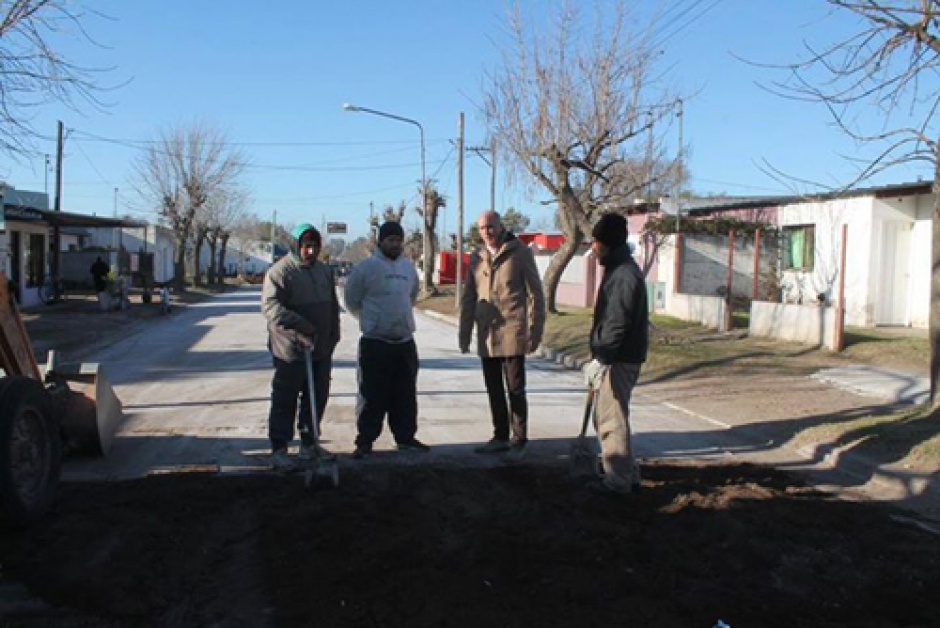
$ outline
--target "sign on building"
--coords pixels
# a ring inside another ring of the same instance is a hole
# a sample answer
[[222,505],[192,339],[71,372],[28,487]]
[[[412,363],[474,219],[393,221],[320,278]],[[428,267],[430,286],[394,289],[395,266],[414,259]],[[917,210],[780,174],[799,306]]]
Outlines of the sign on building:
[[343,222],[328,222],[326,226],[327,232],[329,234],[347,234],[347,223]]

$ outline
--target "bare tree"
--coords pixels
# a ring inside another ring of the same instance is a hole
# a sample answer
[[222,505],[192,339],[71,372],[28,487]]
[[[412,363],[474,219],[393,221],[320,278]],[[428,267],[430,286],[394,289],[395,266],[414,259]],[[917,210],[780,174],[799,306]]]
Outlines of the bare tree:
[[[808,57],[804,60],[787,66],[788,78],[774,84],[774,90],[785,96],[823,103],[840,129],[857,142],[874,146],[878,150],[873,158],[860,163],[860,171],[849,187],[889,168],[911,162],[928,162],[934,173],[934,206],[932,219],[931,300],[929,323],[931,350],[930,381],[930,403],[935,411],[940,402],[936,393],[940,376],[940,142],[936,118],[940,104],[940,91],[937,87],[937,74],[940,69],[940,0],[826,0],[842,15],[850,14],[860,19],[858,30],[820,50],[807,44]],[[878,114],[871,128],[862,126],[855,114],[873,108]]]
[[425,254],[422,247],[422,258],[424,262],[422,269],[423,273],[423,279],[422,290],[425,295],[431,295],[437,293],[433,283],[433,277],[436,267],[437,254],[440,249],[438,238],[436,232],[436,224],[440,209],[446,206],[446,198],[440,194],[433,181],[428,181],[426,191],[421,196],[424,202],[424,207],[419,207],[415,210],[422,218],[422,224],[429,234],[427,241],[430,246],[429,254]]
[[225,257],[227,244],[232,227],[236,224],[244,212],[248,202],[247,193],[241,189],[234,189],[222,188],[211,195],[206,205],[207,224],[208,228],[204,239],[210,250],[207,272],[207,281],[210,285],[215,284],[221,284],[225,275]]
[[490,129],[509,159],[510,177],[523,175],[537,188],[547,191],[556,207],[558,222],[566,241],[552,259],[544,277],[548,311],[556,312],[556,293],[562,273],[579,248],[601,212],[624,209],[658,174],[647,170],[631,178],[625,176],[630,163],[662,161],[660,141],[655,138],[669,127],[657,122],[669,119],[679,101],[662,86],[662,77],[654,73],[658,52],[651,44],[651,33],[642,30],[620,2],[613,16],[597,15],[594,29],[582,28],[582,20],[571,4],[561,7],[553,34],[544,40],[524,25],[517,8],[508,22],[513,44],[504,51],[502,65],[493,76],[487,92],[485,110]]
[[31,152],[34,139],[41,136],[32,125],[32,117],[37,106],[51,102],[59,102],[74,109],[81,103],[102,107],[99,95],[105,89],[95,82],[96,76],[108,70],[88,68],[75,64],[55,49],[52,42],[61,43],[61,37],[79,39],[94,44],[82,25],[90,15],[66,0],[13,0],[0,3],[0,151],[12,155]]
[[143,197],[155,203],[161,216],[174,232],[176,244],[176,259],[174,265],[174,283],[177,290],[184,290],[186,277],[185,264],[187,246],[193,244],[190,250],[197,256],[208,229],[204,210],[212,194],[233,186],[244,168],[245,162],[240,153],[231,149],[225,137],[221,132],[197,123],[188,127],[180,126],[162,132],[135,164],[135,187]]

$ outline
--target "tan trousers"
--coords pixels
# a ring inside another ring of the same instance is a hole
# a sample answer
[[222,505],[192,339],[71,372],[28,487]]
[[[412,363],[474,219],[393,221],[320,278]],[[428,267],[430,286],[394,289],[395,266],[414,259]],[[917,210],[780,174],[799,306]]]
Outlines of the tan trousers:
[[613,490],[629,491],[633,485],[640,482],[640,471],[633,454],[629,418],[629,406],[633,389],[637,382],[641,368],[641,364],[614,363],[609,368],[601,383],[596,395],[595,416],[597,433],[600,445],[604,472],[604,483]]

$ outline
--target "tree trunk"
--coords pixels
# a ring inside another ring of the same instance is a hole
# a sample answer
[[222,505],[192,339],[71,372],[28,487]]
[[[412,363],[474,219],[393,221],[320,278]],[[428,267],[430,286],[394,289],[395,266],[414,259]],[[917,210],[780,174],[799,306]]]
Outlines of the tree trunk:
[[201,252],[203,243],[201,238],[197,238],[194,243],[193,254],[193,266],[194,270],[193,275],[194,281],[194,285],[199,286],[203,285],[202,282],[200,264]]
[[186,244],[186,238],[181,238],[177,234],[176,243],[176,255],[174,263],[174,277],[173,281],[175,289],[180,292],[185,291],[186,265],[185,267]]
[[217,248],[215,239],[210,239],[208,243],[210,253],[209,256],[209,260],[207,266],[207,282],[210,286],[217,283],[216,276],[216,266],[215,262],[216,258],[216,248]]
[[218,263],[217,276],[220,284],[224,282],[224,277],[226,276],[225,261],[227,249],[227,243],[230,236],[224,233],[220,237],[220,243],[218,259]]
[[557,252],[553,255],[545,274],[543,282],[546,298],[546,305],[548,313],[559,313],[556,304],[557,290],[562,274],[579,249],[585,233],[576,225],[571,231],[565,230],[565,240]]
[[932,220],[931,286],[929,324],[929,334],[931,354],[930,365],[930,403],[932,411],[936,412],[940,406],[940,396],[937,395],[938,381],[940,377],[940,155],[935,155],[935,178],[933,186],[934,200],[934,208]]
[[205,243],[208,232],[207,228],[197,223],[193,240],[193,267],[194,285],[198,286],[202,286],[202,275],[200,266],[201,260],[201,253],[204,242]]

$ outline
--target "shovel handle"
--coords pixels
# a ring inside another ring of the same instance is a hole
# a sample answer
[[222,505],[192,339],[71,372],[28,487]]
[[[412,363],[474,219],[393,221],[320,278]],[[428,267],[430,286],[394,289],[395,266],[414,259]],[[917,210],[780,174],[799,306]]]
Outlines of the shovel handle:
[[319,431],[315,392],[315,385],[313,371],[312,349],[308,347],[304,349],[304,354],[307,376],[308,394],[311,411],[311,431],[315,445],[319,442]]
[[585,437],[590,420],[592,415],[593,405],[595,394],[595,390],[593,387],[589,387],[586,397],[585,403],[584,414],[580,435],[581,438]]

